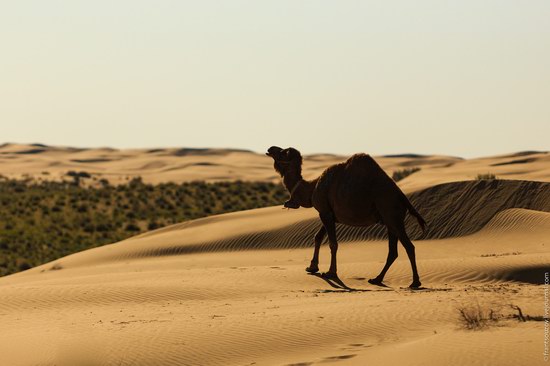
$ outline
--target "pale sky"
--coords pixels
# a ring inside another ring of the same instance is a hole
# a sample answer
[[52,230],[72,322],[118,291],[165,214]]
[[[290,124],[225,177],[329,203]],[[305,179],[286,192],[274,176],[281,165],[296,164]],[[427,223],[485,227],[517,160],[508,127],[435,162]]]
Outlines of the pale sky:
[[443,1],[320,1],[289,0],[265,1],[143,1],[16,0],[0,3],[0,142],[34,143],[90,147],[230,147],[263,151],[271,145],[293,146],[305,153],[325,152],[347,154],[361,151],[375,155],[407,152],[475,157],[525,150],[550,150],[550,1]]

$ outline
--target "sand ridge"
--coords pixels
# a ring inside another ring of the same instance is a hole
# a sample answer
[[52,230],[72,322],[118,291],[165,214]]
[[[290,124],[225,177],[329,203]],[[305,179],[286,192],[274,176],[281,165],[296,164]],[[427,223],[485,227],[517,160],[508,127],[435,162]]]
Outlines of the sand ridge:
[[[84,171],[90,173],[96,180],[106,179],[115,184],[124,183],[134,177],[141,176],[146,183],[176,182],[176,183],[200,180],[211,182],[233,180],[278,182],[280,178],[273,170],[272,161],[263,154],[240,149],[180,148],[134,149],[91,148],[58,147],[39,144],[17,144],[7,143],[0,146],[0,174],[9,178],[20,178],[27,177],[37,180],[60,180],[67,179],[67,171]],[[546,152],[526,151],[512,154],[471,159],[465,159],[449,156],[406,154],[379,156],[373,154],[375,159],[390,176],[393,172],[418,167],[419,171],[400,182],[402,189],[408,193],[442,183],[475,179],[476,175],[491,173],[502,179],[516,179],[550,182],[550,155]],[[330,165],[344,161],[348,156],[325,154],[304,155],[304,178],[311,179],[317,176]]]

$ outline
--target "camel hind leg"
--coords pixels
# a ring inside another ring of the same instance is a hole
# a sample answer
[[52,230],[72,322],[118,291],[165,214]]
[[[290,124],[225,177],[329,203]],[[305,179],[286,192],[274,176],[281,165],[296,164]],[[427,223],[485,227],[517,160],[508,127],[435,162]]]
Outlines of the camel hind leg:
[[383,280],[386,273],[389,269],[395,260],[398,256],[398,252],[397,248],[398,238],[395,234],[388,229],[388,244],[389,248],[386,263],[379,275],[375,278],[367,280],[369,283],[377,285],[383,285]]
[[379,209],[380,214],[382,215],[383,221],[388,228],[388,232],[393,232],[397,237],[405,249],[411,264],[413,275],[413,280],[409,288],[417,288],[421,286],[421,284],[416,264],[415,249],[414,245],[406,232],[404,221],[406,213],[405,209],[398,209],[394,206],[387,206],[383,209]]
[[399,239],[406,251],[410,261],[413,274],[413,281],[409,287],[412,288],[417,288],[421,286],[421,281],[420,283],[419,275],[417,269],[415,254],[415,248],[412,242],[409,238],[405,230],[404,224],[402,224],[402,229],[400,230],[398,235]]

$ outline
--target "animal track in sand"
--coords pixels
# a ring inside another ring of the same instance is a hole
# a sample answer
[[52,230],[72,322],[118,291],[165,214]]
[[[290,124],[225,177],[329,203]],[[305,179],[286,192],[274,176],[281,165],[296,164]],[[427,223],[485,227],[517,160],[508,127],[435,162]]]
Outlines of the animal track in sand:
[[288,364],[284,366],[309,366],[314,364],[315,363],[323,363],[336,362],[338,361],[350,359],[358,355],[354,354],[348,354],[346,355],[332,356],[326,357],[319,361],[313,362],[303,362]]
[[318,362],[320,363],[324,363],[333,362],[350,359],[358,355],[354,354],[346,354],[348,355],[332,356],[326,357],[322,360]]
[[424,287],[414,288],[404,287],[400,287],[400,290],[404,290],[404,291],[417,293],[418,292],[436,292],[441,291],[445,292],[448,291],[452,291],[452,288],[430,288]]
[[368,348],[373,346],[372,344],[354,343],[350,344],[348,344],[340,349],[340,350],[345,351],[359,351],[364,348]]

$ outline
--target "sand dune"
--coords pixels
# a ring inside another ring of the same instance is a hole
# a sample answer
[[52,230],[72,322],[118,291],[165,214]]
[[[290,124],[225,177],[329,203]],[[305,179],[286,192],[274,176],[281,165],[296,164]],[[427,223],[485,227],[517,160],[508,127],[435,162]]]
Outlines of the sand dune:
[[[383,227],[357,228],[339,226],[339,272],[341,285],[304,272],[312,254],[312,237],[320,225],[315,210],[285,210],[280,206],[215,216],[169,226],[116,243],[77,253],[15,275],[0,278],[0,365],[308,365],[334,363],[340,365],[543,365],[543,322],[519,322],[511,317],[517,313],[509,304],[520,306],[524,314],[542,316],[544,276],[550,269],[550,154],[530,151],[500,156],[467,160],[451,157],[408,154],[375,158],[389,172],[419,166],[421,170],[398,182],[428,222],[428,230],[422,234],[414,220],[407,218],[408,229],[415,241],[419,271],[425,288],[416,292],[406,288],[411,279],[410,265],[403,250],[386,277],[387,288],[370,285],[366,280],[377,275],[385,262],[387,247]],[[117,184],[138,175],[150,182],[233,179],[279,181],[268,158],[249,151],[226,149],[167,149],[115,150],[7,144],[0,146],[0,174],[10,177],[30,177],[36,179],[63,179],[68,170],[84,171]],[[466,330],[460,321],[458,308],[478,306],[502,315],[497,324],[480,331]],[[325,167],[347,157],[323,154],[306,156],[304,163],[306,179],[320,173]],[[477,174],[491,173],[508,180],[472,180]],[[321,268],[326,270],[330,257],[325,245],[321,252]]]
[[[0,148],[0,175],[12,178],[30,177],[37,180],[64,180],[68,171],[87,171],[97,180],[106,179],[113,183],[122,183],[139,175],[148,183],[177,182],[200,180],[211,181],[230,180],[263,181],[279,181],[278,175],[273,171],[271,159],[260,153],[236,149],[195,149],[187,148],[131,149],[122,150],[107,148],[96,148],[92,149],[48,146],[41,144],[2,144]],[[543,152],[526,151],[513,154],[464,160],[460,158],[447,156],[406,154],[381,156],[374,156],[379,164],[390,174],[396,171],[414,167],[422,169],[400,182],[401,187],[408,193],[442,183],[474,179],[479,174],[492,173],[503,179],[514,179],[550,182],[550,154]],[[317,176],[329,165],[343,161],[348,157],[328,154],[305,155],[304,162],[304,178],[309,179]]]
[[[507,317],[515,313],[510,304],[519,305],[525,314],[542,316],[541,285],[550,262],[550,183],[523,181],[464,181],[432,186],[410,194],[413,202],[429,223],[429,230],[422,235],[410,221],[417,250],[418,266],[425,289],[410,291],[411,269],[403,250],[386,277],[387,287],[372,286],[366,280],[377,275],[386,260],[387,244],[379,227],[369,230],[340,227],[339,273],[345,287],[304,272],[312,253],[312,236],[319,224],[314,210],[283,210],[280,206],[209,217],[166,227],[110,245],[81,252],[0,280],[0,352],[3,364],[16,365],[307,365],[333,363],[340,365],[543,365],[543,323],[501,318],[497,325],[478,331],[467,330],[460,324],[458,308],[477,304]],[[321,269],[328,268],[329,251],[323,246],[321,254]],[[387,159],[418,159],[410,156]],[[418,182],[409,186],[423,186],[428,183]]]
[[[306,275],[303,270],[310,255],[311,249],[217,253],[126,259],[43,272],[11,276],[3,280],[0,298],[3,331],[0,335],[2,354],[11,356],[12,364],[76,364],[103,365],[131,364],[144,365],[187,364],[293,364],[339,360],[343,364],[391,364],[388,360],[409,360],[408,364],[499,364],[512,365],[523,359],[530,364],[539,364],[540,327],[538,323],[518,324],[508,320],[497,327],[478,333],[461,329],[457,319],[457,307],[477,300],[496,308],[511,302],[521,306],[525,313],[538,314],[540,306],[530,302],[540,291],[537,286],[507,278],[517,268],[529,268],[546,264],[550,258],[547,253],[526,251],[521,254],[486,257],[481,256],[494,250],[480,232],[477,236],[417,243],[420,270],[428,289],[415,293],[403,288],[410,280],[410,270],[406,260],[399,259],[388,275],[389,288],[372,287],[364,280],[379,270],[385,255],[385,242],[342,244],[340,260],[341,277],[346,284],[357,291],[348,291],[332,287],[318,277]],[[497,236],[492,225],[493,243],[506,241],[507,236]],[[32,354],[18,352],[18,346],[33,347]],[[435,247],[446,254],[446,258],[430,254]],[[327,253],[324,249],[322,261],[327,266]],[[460,357],[460,351],[469,350],[467,357]],[[533,230],[533,220],[527,220]]]

